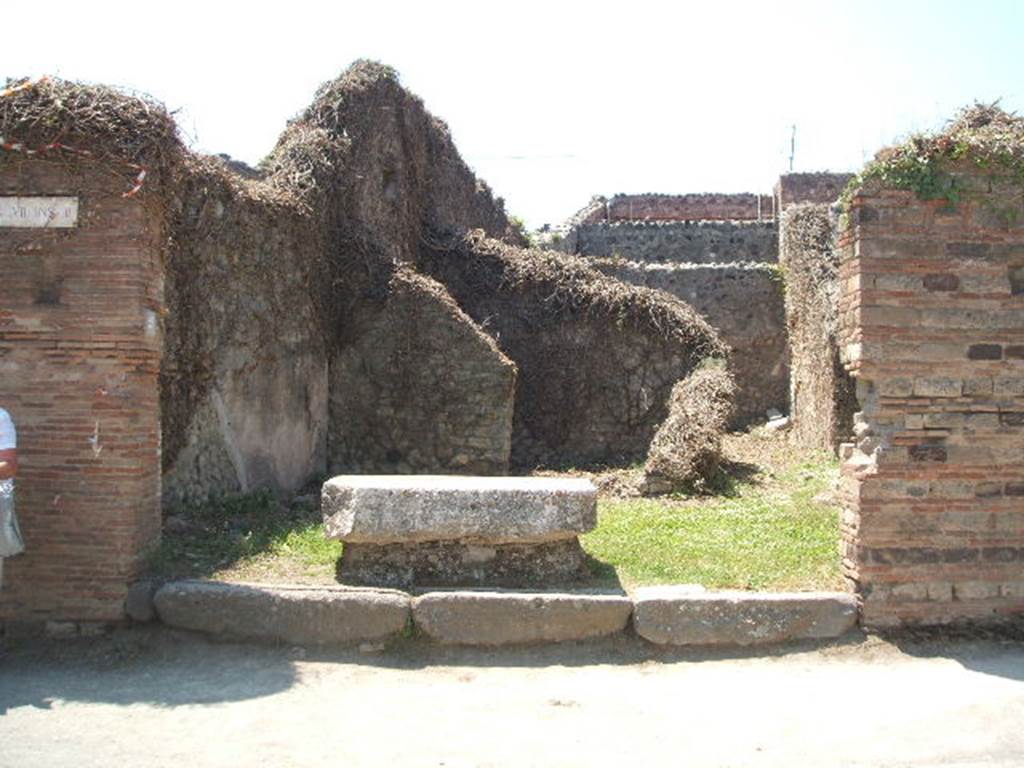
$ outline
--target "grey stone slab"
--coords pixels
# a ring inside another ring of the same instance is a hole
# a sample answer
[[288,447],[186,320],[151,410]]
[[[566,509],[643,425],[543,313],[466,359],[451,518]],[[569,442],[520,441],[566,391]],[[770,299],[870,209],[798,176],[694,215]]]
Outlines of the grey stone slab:
[[746,645],[802,639],[822,639],[838,637],[853,628],[857,619],[857,604],[854,595],[842,593],[787,593],[703,592],[669,586],[640,588],[635,592],[633,621],[636,631],[641,637],[658,644],[687,645]]
[[623,595],[592,595],[551,593],[458,591],[429,593],[413,599],[413,618],[416,628],[441,643],[492,646],[514,644],[569,641],[608,635],[624,631],[633,607],[630,599]]
[[161,620],[169,626],[227,636],[281,641],[299,644],[321,644],[348,643],[386,639],[404,631],[410,617],[410,599],[408,595],[393,591],[356,590],[340,588],[275,587],[195,581],[180,581],[166,584],[154,595],[154,605]]
[[488,477],[430,475],[351,475],[334,477],[323,485],[322,508],[327,536],[350,542],[383,543],[465,539],[475,539],[495,543],[536,542],[557,539],[591,530],[596,526],[596,489],[589,480],[559,478]]

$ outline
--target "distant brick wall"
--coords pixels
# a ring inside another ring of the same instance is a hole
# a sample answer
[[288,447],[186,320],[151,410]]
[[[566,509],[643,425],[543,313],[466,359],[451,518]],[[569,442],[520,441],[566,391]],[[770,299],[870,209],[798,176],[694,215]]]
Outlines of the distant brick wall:
[[635,195],[617,195],[608,202],[607,212],[609,220],[706,220],[771,218],[773,214],[773,198],[769,195],[760,195],[749,193],[729,194],[707,193],[676,195],[647,194]]
[[829,204],[837,201],[854,174],[821,172],[819,173],[791,173],[782,175],[775,187],[776,204],[780,212],[792,205],[802,203]]
[[0,404],[10,411],[18,428],[20,470],[16,481],[17,509],[27,546],[25,553],[5,561],[0,601],[0,621],[59,619],[97,621],[121,618],[126,587],[147,547],[160,539],[160,442],[158,376],[161,350],[162,270],[160,260],[161,223],[140,200],[121,198],[125,181],[88,166],[73,169],[8,155],[0,159],[0,195],[73,195],[80,200],[79,225],[69,230],[0,228]]
[[1020,187],[1006,179],[981,177],[976,169],[956,174],[965,196],[954,210],[917,200],[911,192],[879,192],[854,199],[850,226],[841,238],[841,338],[848,367],[855,376],[863,416],[855,426],[858,446],[843,463],[845,567],[863,597],[863,619],[867,625],[944,622],[959,619],[988,619],[1024,610],[1024,235]]

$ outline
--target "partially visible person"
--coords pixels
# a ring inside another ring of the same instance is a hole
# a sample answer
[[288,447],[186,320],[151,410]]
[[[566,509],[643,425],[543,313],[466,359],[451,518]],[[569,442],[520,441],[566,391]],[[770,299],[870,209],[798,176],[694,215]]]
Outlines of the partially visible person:
[[14,479],[18,468],[16,431],[14,423],[9,414],[4,408],[0,407],[0,586],[2,586],[2,577],[3,559],[18,554],[24,550],[24,545],[15,514],[15,498]]

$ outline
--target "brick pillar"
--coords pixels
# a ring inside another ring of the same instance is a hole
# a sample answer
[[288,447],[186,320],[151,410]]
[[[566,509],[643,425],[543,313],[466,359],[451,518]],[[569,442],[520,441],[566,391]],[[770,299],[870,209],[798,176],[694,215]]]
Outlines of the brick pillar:
[[79,204],[77,226],[67,229],[14,228],[0,225],[0,403],[11,412],[18,428],[20,469],[17,479],[17,508],[28,550],[23,554],[5,561],[0,603],[0,620],[116,620],[122,616],[126,587],[140,567],[145,550],[160,539],[160,440],[158,378],[161,347],[160,313],[162,309],[161,218],[139,199],[124,199],[125,181],[92,164],[75,168],[7,155],[0,166],[0,196],[74,196]]
[[922,202],[912,192],[892,191],[864,194],[853,200],[849,226],[840,238],[841,342],[846,366],[856,378],[861,414],[855,427],[857,445],[844,459],[844,565],[863,599],[863,620],[868,626],[993,619],[1024,610],[1024,215],[1020,188],[967,168],[956,173],[965,198],[953,208],[941,201]]

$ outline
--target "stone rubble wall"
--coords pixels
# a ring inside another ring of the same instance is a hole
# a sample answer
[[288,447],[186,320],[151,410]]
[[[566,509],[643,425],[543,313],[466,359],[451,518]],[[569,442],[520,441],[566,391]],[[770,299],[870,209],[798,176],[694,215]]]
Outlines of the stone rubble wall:
[[681,264],[636,262],[613,259],[590,259],[589,263],[604,273],[629,283],[663,291],[679,298],[703,315],[730,348],[729,365],[737,383],[736,406],[730,425],[742,427],[763,419],[768,409],[787,410],[789,374],[782,279],[777,266],[769,264],[744,263],[722,264]]
[[620,257],[628,260],[656,263],[689,263],[700,264],[750,262],[772,263],[778,260],[777,228],[774,221],[641,221],[601,222],[578,226],[575,233],[575,253],[595,257]]
[[166,342],[161,374],[164,482],[164,506],[200,502],[210,497],[265,488],[286,494],[299,488],[313,476],[326,471],[328,368],[327,344],[311,287],[318,279],[320,241],[312,218],[289,206],[279,205],[202,168],[186,178],[171,209],[178,238],[171,245],[167,260]]
[[404,269],[395,274],[384,303],[360,311],[352,342],[336,352],[330,365],[330,441],[329,464],[331,474],[363,473],[506,474],[509,463],[516,367],[487,335],[459,308],[439,283]]
[[1024,610],[1024,230],[1019,181],[965,166],[951,173],[964,193],[955,207],[940,201],[922,202],[910,191],[863,192],[853,199],[848,226],[840,235],[841,337],[846,364],[855,378],[862,411],[855,427],[857,442],[844,460],[844,567],[862,596],[864,621],[868,626],[994,619]]
[[511,248],[496,241],[474,236],[424,245],[418,268],[443,284],[465,312],[487,332],[518,368],[511,459],[513,468],[614,465],[643,459],[657,427],[667,416],[667,400],[673,385],[692,371],[707,357],[721,357],[725,350],[714,330],[691,308],[675,298],[607,278],[584,260],[551,252]]

